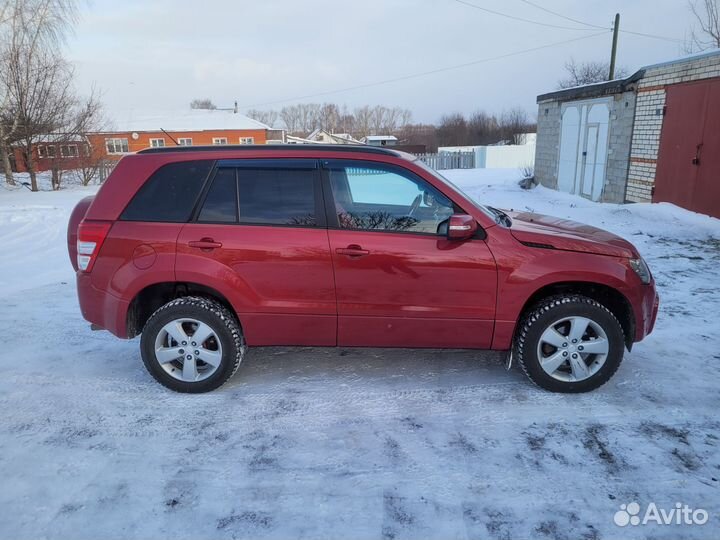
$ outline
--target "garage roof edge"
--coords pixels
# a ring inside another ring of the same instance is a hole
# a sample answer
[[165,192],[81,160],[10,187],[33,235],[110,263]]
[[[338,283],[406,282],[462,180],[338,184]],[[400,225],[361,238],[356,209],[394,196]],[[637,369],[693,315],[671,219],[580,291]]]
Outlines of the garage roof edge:
[[622,79],[618,79],[564,89],[539,95],[537,98],[537,103],[552,101],[566,101],[585,98],[606,96],[625,92],[630,89],[630,85],[636,82],[643,77],[646,69],[640,69],[629,77]]

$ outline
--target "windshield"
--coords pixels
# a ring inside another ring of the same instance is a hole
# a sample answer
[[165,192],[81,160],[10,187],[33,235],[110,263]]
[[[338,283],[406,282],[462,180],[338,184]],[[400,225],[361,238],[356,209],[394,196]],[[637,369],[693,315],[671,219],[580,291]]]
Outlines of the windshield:
[[491,208],[481,204],[478,202],[471,196],[453,182],[443,175],[419,159],[417,159],[413,162],[440,180],[448,185],[461,194],[473,204],[477,208],[490,218],[497,223],[500,223],[498,213]]

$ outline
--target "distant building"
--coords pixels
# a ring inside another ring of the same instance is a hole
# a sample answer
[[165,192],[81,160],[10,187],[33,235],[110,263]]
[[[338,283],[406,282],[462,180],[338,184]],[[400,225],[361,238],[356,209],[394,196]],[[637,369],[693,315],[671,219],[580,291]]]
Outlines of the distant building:
[[397,136],[389,135],[370,135],[362,138],[359,142],[373,146],[396,146],[398,142]]
[[720,218],[720,183],[717,179],[720,168],[720,140],[717,120],[720,116],[720,49],[645,67],[626,78],[551,92],[538,96],[538,127],[535,169],[536,179],[545,186],[600,201],[615,202],[670,202],[691,210]]
[[110,159],[119,159],[122,155],[150,147],[208,145],[259,144],[266,144],[268,140],[276,139],[275,130],[264,124],[231,110],[215,110],[189,109],[176,112],[162,113],[132,113],[123,118],[116,118],[116,124],[110,129],[101,132],[88,134],[91,144],[104,147],[106,156]]
[[[105,130],[88,134],[78,140],[67,141],[62,136],[48,135],[33,150],[37,172],[54,168],[69,169],[78,167],[78,157],[90,154],[109,161],[117,161],[124,155],[150,147],[210,145],[264,144],[285,142],[285,133],[231,110],[211,110],[189,109],[175,112],[157,113],[131,113],[123,117],[116,117],[113,125]],[[14,153],[16,171],[23,172],[27,170],[23,150],[16,147]]]
[[[38,138],[32,149],[36,173],[53,169],[66,170],[80,168],[91,155],[93,150],[88,138],[81,136],[70,136],[62,134],[50,134]],[[28,172],[25,147],[16,142],[12,147],[11,164],[13,172]]]

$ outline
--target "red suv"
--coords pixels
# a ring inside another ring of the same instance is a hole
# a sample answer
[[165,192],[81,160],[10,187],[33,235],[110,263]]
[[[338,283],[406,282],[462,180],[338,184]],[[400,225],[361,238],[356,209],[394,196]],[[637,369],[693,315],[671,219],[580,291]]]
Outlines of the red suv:
[[574,222],[528,213],[512,213],[479,204],[412,155],[369,146],[184,147],[149,149],[123,158],[95,197],[82,200],[71,215],[67,244],[76,270],[81,314],[94,325],[125,339],[141,334],[142,362],[159,383],[179,392],[205,392],[219,387],[236,372],[247,345],[508,349],[534,383],[550,391],[585,392],[601,386],[617,371],[625,350],[652,332],[659,301],[649,269],[632,244],[608,232]]

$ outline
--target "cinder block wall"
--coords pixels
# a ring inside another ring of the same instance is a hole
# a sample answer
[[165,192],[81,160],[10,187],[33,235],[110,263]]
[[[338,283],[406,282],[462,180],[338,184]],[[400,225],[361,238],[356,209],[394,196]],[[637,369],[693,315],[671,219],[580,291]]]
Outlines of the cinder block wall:
[[602,202],[624,203],[628,173],[633,124],[635,114],[636,98],[634,91],[629,91],[621,94],[614,95],[610,107],[608,155],[607,154],[605,181],[601,198]]
[[716,54],[705,57],[693,58],[680,62],[647,68],[643,78],[639,81],[636,105],[636,114],[632,140],[629,171],[625,199],[632,202],[649,202],[652,198],[652,189],[654,185],[667,87],[669,85],[688,82],[720,76],[720,55]]
[[557,101],[539,102],[538,110],[537,133],[534,170],[536,180],[542,185],[553,189],[557,189],[557,178],[561,124],[560,107],[561,103]]
[[[606,202],[624,203],[635,107],[635,92],[625,92],[613,96],[610,106],[609,137],[605,179],[601,200]],[[561,127],[561,102],[557,101],[539,102],[538,115],[538,130],[535,163],[535,177],[540,184],[553,189],[557,189],[557,180]]]

